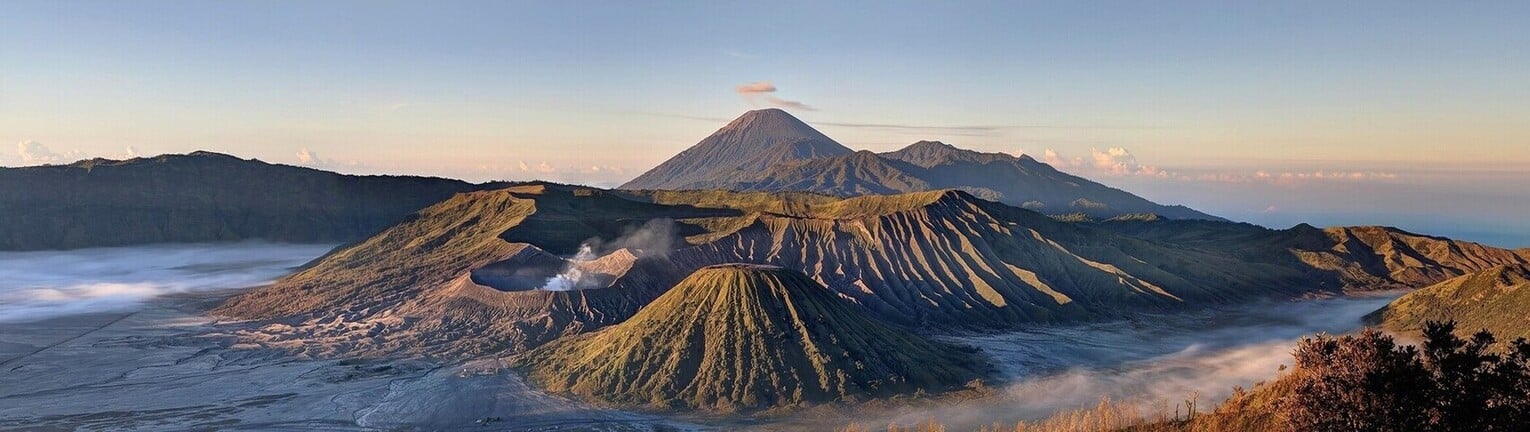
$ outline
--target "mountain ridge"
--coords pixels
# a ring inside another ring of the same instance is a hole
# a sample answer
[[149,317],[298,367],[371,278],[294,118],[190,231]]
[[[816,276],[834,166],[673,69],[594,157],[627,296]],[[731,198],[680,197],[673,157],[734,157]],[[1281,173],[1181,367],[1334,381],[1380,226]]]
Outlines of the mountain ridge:
[[[1191,220],[1170,220],[1071,223],[952,190],[842,198],[811,194],[711,191],[610,191],[549,183],[459,194],[370,239],[342,249],[273,284],[232,298],[212,313],[232,319],[285,323],[256,333],[261,340],[311,341],[300,349],[329,354],[422,351],[444,356],[524,351],[563,336],[580,334],[623,321],[697,268],[726,263],[766,264],[800,271],[879,320],[924,331],[995,330],[1030,324],[1086,321],[1263,299],[1327,295],[1357,290],[1419,287],[1485,264],[1518,262],[1518,255],[1463,242],[1425,242],[1388,230],[1368,242],[1416,244],[1418,248],[1362,248],[1314,228],[1272,230],[1246,224]],[[668,246],[624,252],[598,247],[591,262],[569,261],[581,245],[608,243],[657,222]],[[543,291],[541,281],[572,265],[595,275],[600,285],[571,291]],[[1397,260],[1375,250],[1429,250],[1430,260]]]
[[[937,141],[919,141],[898,150],[882,153],[851,150],[837,143],[824,149],[781,156],[780,143],[802,141],[833,142],[783,110],[760,110],[747,112],[724,128],[644,174],[618,188],[630,190],[659,189],[676,190],[699,189],[725,189],[741,191],[803,191],[842,196],[901,193],[959,188],[982,198],[1052,214],[1083,213],[1091,217],[1103,219],[1129,214],[1153,213],[1167,218],[1225,220],[1181,205],[1161,205],[1121,190],[1060,171],[1031,157],[967,150]],[[770,123],[795,125],[790,127],[747,127],[766,118]]]
[[69,164],[0,169],[0,223],[0,250],[66,249],[171,242],[205,242],[253,239],[293,242],[346,242],[361,239],[408,217],[413,212],[460,192],[494,186],[434,177],[346,175],[309,168],[275,164],[206,151],[180,155],[164,155],[124,160],[90,159]]
[[1526,313],[1530,306],[1530,264],[1499,265],[1453,278],[1406,294],[1366,317],[1367,322],[1400,332],[1419,332],[1428,321],[1456,321],[1458,330],[1468,333],[1484,330],[1491,331],[1501,342],[1519,338],[1530,338],[1530,316]]

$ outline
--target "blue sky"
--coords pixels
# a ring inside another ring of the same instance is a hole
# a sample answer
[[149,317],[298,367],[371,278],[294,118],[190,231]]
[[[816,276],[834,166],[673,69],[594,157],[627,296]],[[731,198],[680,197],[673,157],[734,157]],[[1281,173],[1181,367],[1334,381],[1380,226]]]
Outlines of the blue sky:
[[[1530,32],[1523,23],[1530,6],[1523,2],[971,2],[284,2],[12,2],[0,10],[0,166],[205,149],[342,171],[433,174],[477,180],[543,178],[614,186],[690,145],[745,110],[784,100],[791,111],[852,148],[888,151],[921,139],[938,139],[970,149],[1032,154],[1073,172],[1150,197],[1272,226],[1376,223],[1515,246],[1530,246],[1530,120]],[[768,81],[777,91],[745,98],[737,86]]]

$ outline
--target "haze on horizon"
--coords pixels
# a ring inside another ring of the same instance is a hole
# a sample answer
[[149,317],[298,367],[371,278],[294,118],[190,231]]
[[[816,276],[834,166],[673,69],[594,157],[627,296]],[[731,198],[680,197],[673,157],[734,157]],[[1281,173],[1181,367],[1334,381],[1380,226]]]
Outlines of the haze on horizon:
[[1530,32],[1522,24],[1530,4],[1486,1],[1469,8],[1426,2],[1280,3],[901,3],[871,10],[845,4],[724,2],[683,4],[464,2],[430,5],[345,2],[18,2],[8,3],[0,21],[8,36],[0,39],[0,167],[207,150],[349,173],[427,174],[475,180],[536,178],[614,187],[684,149],[747,109],[781,106],[850,148],[887,152],[926,138],[980,151],[1029,154],[1058,168],[1160,201],[1267,226],[1381,224],[1511,247],[1530,247],[1530,74]]

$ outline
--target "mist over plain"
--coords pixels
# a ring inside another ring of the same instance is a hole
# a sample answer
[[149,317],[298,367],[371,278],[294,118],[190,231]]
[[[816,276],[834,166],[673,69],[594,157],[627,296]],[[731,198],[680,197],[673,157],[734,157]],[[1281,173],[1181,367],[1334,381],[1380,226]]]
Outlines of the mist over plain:
[[1395,299],[1400,293],[1390,292],[1351,297],[1301,301],[1269,302],[1190,313],[1142,315],[1129,320],[1034,329],[1002,334],[950,338],[979,348],[993,357],[1003,379],[994,395],[976,400],[848,419],[874,427],[891,423],[911,425],[934,418],[955,430],[975,429],[981,426],[1044,418],[1060,411],[1093,407],[1104,398],[1140,404],[1142,413],[1154,413],[1166,404],[1171,413],[1193,398],[1203,412],[1228,397],[1236,386],[1246,387],[1275,376],[1283,365],[1291,365],[1291,351],[1301,338],[1316,333],[1345,333],[1362,328],[1361,317]]
[[120,312],[132,310],[145,301],[167,294],[249,287],[271,282],[332,249],[333,245],[303,245],[257,242],[223,244],[163,245],[134,247],[100,248],[63,251],[0,252],[0,322],[29,322],[69,315],[104,312]]

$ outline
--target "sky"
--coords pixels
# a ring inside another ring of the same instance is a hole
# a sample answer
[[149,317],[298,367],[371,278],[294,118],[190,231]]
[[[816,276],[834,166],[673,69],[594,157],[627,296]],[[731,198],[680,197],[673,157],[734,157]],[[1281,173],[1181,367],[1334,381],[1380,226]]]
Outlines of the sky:
[[539,178],[604,186],[618,185],[700,140],[746,109],[781,106],[851,148],[886,152],[926,138],[980,151],[1028,154],[1062,169],[1148,197],[1266,226],[1380,224],[1516,248],[1530,242],[1530,61],[1530,2],[1076,2],[645,2],[111,1],[37,2],[5,1],[0,22],[0,167],[205,150],[352,173],[427,174],[474,180]]

